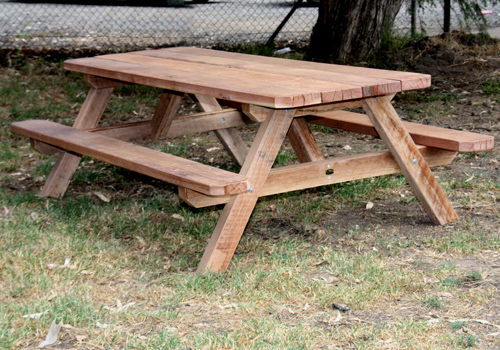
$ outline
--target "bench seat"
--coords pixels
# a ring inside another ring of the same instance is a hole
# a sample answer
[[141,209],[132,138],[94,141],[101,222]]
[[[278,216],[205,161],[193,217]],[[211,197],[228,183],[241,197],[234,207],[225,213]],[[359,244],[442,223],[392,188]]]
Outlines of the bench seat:
[[44,120],[28,120],[11,124],[11,131],[24,135],[30,138],[67,151],[87,156],[180,186],[212,196],[219,196],[246,192],[249,186],[247,177],[186,159],[91,132],[81,130]]
[[[460,152],[472,152],[489,150],[493,148],[494,144],[494,136],[437,127],[410,122],[403,122],[410,135],[416,144],[433,147],[446,150]],[[317,113],[307,119],[309,123],[375,136],[379,136],[367,115],[341,110],[322,113]]]

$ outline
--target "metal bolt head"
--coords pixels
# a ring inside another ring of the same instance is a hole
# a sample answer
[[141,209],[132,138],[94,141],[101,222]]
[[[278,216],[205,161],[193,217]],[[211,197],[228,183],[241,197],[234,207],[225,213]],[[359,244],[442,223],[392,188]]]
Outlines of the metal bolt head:
[[413,159],[413,163],[416,164],[417,164],[417,159],[415,159],[417,158]]
[[225,118],[221,118],[221,121],[224,122],[225,122]]
[[253,193],[254,190],[253,187],[248,190],[250,191],[248,192]]

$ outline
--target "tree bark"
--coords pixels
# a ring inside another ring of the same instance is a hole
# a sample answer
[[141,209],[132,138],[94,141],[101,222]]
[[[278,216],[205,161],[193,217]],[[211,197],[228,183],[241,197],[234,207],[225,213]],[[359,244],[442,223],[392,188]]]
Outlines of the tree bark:
[[321,0],[319,10],[318,21],[313,29],[308,54],[310,58],[320,61],[333,62],[341,62],[353,58],[361,60],[379,49],[383,36],[392,26],[394,20],[404,0]]

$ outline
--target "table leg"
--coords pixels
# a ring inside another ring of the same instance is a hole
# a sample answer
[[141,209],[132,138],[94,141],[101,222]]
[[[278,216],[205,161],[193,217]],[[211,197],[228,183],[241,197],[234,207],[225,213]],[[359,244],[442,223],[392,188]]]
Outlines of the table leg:
[[309,128],[308,124],[304,118],[295,118],[292,123],[287,136],[298,159],[302,163],[320,160],[324,160],[324,156],[315,139]]
[[245,193],[237,195],[230,200],[224,208],[197,270],[202,273],[209,272],[222,271],[227,268],[259,197],[260,191],[266,180],[280,148],[292,122],[295,111],[281,110],[271,111],[272,113],[261,125],[241,170],[240,174],[247,176],[250,180],[251,189]]
[[405,128],[397,113],[390,102],[390,97],[384,96],[373,98],[368,98],[363,101],[363,107],[368,115],[379,135],[393,155],[414,192],[426,212],[434,223],[443,225],[458,219],[458,216],[452,206],[430,169],[411,138]]
[[[238,163],[239,165],[243,165],[246,155],[247,157],[248,149],[245,143],[241,138],[236,129],[232,128],[214,130],[216,135],[223,145],[226,150],[230,155],[232,159]],[[195,96],[201,109],[206,112],[210,112],[215,111],[223,109],[218,102],[214,97],[206,95],[201,95],[197,94]]]
[[[64,152],[66,153],[60,153],[54,167],[51,172],[41,192],[41,196],[59,198],[63,196],[80,162],[81,156]],[[75,121],[73,127],[79,129],[84,129],[96,127],[107,105],[113,91],[113,87],[98,89],[92,87],[89,92]]]
[[164,91],[161,96],[157,107],[154,114],[152,121],[152,139],[158,139],[166,136],[167,133],[174,118],[184,94],[182,93],[171,91]]

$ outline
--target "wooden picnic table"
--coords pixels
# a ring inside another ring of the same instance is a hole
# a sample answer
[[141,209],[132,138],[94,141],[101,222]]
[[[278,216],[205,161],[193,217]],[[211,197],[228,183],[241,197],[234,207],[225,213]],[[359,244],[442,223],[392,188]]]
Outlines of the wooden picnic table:
[[[493,148],[493,138],[489,136],[402,122],[390,101],[397,92],[430,87],[430,75],[291,60],[241,54],[189,47],[178,47],[67,60],[64,65],[66,69],[82,73],[91,89],[72,127],[41,120],[17,122],[11,125],[11,130],[30,137],[35,148],[45,154],[58,153],[58,159],[42,190],[42,196],[61,197],[67,188],[83,154],[178,185],[180,197],[192,206],[199,207],[226,203],[198,268],[200,272],[226,270],[259,197],[267,195],[393,173],[402,171],[427,214],[434,223],[443,225],[459,218],[428,166],[450,164],[458,151],[478,151]],[[133,144],[133,139],[157,139],[213,130],[232,158],[242,166],[238,174]],[[97,126],[114,88],[127,84],[141,84],[164,89],[152,120],[104,127]],[[312,123],[379,136],[386,143],[387,151],[326,160],[307,124]],[[287,136],[301,164],[272,168],[276,156]],[[175,116],[181,99],[186,93],[194,96],[203,112],[184,116]],[[234,127],[260,122],[257,134],[249,149]],[[367,115],[347,110],[363,108]]]

